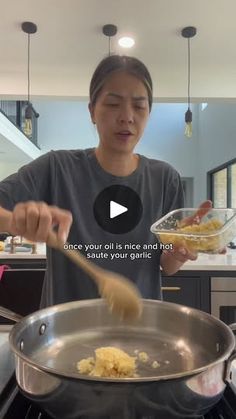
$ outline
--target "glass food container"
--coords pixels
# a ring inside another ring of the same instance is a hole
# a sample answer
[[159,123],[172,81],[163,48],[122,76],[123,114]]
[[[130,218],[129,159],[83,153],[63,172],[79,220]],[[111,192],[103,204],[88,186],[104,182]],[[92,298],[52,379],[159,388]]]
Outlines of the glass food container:
[[151,226],[151,230],[157,237],[160,242],[160,249],[170,249],[174,246],[183,247],[196,251],[206,253],[217,253],[221,250],[231,241],[236,237],[236,209],[231,208],[217,209],[211,209],[207,214],[202,217],[197,216],[198,208],[183,208],[172,211],[157,221]]

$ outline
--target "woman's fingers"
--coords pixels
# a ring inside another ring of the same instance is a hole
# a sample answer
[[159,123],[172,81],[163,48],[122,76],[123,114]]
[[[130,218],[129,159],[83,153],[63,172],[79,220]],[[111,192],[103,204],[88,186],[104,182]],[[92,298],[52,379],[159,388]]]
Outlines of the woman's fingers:
[[189,260],[191,260],[193,261],[197,259],[198,255],[198,253],[193,251],[191,251],[184,247],[177,247],[175,246],[172,250],[164,251],[164,253],[168,254],[168,252],[172,256],[178,261],[184,263]]
[[46,241],[48,235],[48,231],[51,230],[52,226],[52,219],[51,208],[46,204],[42,202],[43,203],[40,202],[35,208],[31,208],[28,212],[28,216],[27,231],[33,236],[31,237],[35,237],[35,241],[47,242]]
[[10,232],[13,234],[23,235],[23,234],[26,230],[26,208],[25,203],[20,203],[15,206],[13,211],[12,214],[12,221],[11,228]]
[[57,234],[59,239],[64,242],[66,241],[72,222],[72,214],[68,211],[54,206],[50,206],[43,202],[37,202],[29,201],[24,203],[20,203],[16,205],[12,213],[12,219],[10,228],[10,232],[15,235],[20,235],[32,241],[37,241],[46,242],[50,231],[57,225]]
[[227,248],[225,247],[219,251],[219,254],[226,254],[227,252]]
[[192,260],[193,261],[197,259],[198,257],[198,253],[196,252],[191,251],[187,251],[187,255],[186,255],[188,259],[188,260]]
[[11,230],[12,224],[12,212],[5,209],[0,206],[0,231],[4,232],[8,232],[14,234]]
[[72,220],[72,215],[69,211],[60,209],[56,207],[52,207],[52,219],[53,223],[57,224],[58,226],[57,234],[58,240],[64,243],[68,240],[67,239],[70,229],[73,219]]
[[[45,203],[29,201],[24,203],[20,203],[15,206],[13,212],[13,232],[15,229],[15,234],[23,236],[30,240],[39,241],[44,241],[45,231],[50,227],[51,221],[50,209]],[[47,216],[42,216],[41,212],[41,208],[45,208],[45,215]]]

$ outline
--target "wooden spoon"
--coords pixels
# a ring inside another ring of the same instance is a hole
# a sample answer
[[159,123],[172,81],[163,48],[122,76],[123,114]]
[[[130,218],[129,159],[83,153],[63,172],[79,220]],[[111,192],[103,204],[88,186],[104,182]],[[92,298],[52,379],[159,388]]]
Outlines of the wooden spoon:
[[[106,299],[112,312],[117,313],[121,318],[128,319],[134,319],[140,316],[142,312],[142,305],[141,296],[137,288],[130,280],[119,274],[102,269],[90,261],[78,251],[76,250],[69,249],[70,245],[66,243],[65,248],[63,243],[59,242],[55,233],[52,231],[49,235],[47,242],[47,245],[52,247],[60,251],[88,274],[95,282],[98,287],[100,295]],[[11,219],[11,212],[0,207],[0,231],[6,231],[10,225]]]
[[117,314],[121,319],[134,319],[139,317],[142,312],[142,306],[141,295],[136,287],[132,282],[122,275],[101,268],[92,262],[90,261],[77,250],[70,249],[70,245],[67,243],[64,244],[59,242],[55,233],[51,232],[48,238],[47,244],[52,247],[62,252],[67,257],[86,272],[95,282],[98,287],[99,293],[103,298],[105,298],[112,312]]

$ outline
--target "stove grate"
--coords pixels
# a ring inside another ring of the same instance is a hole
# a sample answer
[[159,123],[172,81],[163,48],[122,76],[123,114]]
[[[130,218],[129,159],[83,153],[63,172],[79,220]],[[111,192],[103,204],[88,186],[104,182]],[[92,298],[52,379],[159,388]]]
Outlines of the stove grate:
[[[2,417],[1,412],[0,408],[0,419],[52,419],[46,412],[42,411],[40,407],[34,403],[31,402],[18,391],[17,391],[15,396],[13,400],[10,404],[7,410]],[[235,395],[231,389],[226,388],[223,398],[219,401],[217,405],[212,408],[210,412],[209,412],[203,416],[197,415],[199,416],[192,417],[192,419],[236,419],[236,402]],[[117,418],[116,416],[110,417],[99,417],[99,419],[164,419],[159,415],[150,415],[144,416],[135,414],[135,412],[131,413],[131,416],[127,411],[125,417],[121,417]],[[85,417],[83,414],[76,419],[96,419],[95,417],[91,418]]]

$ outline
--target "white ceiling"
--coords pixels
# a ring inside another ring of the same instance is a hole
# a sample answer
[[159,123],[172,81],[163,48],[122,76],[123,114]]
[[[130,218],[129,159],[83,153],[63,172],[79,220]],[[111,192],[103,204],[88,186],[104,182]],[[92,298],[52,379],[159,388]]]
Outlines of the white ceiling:
[[[90,77],[97,64],[108,53],[108,40],[102,33],[102,25],[109,23],[118,25],[118,35],[131,34],[136,38],[136,46],[124,53],[136,56],[144,61],[150,70],[154,83],[154,94],[158,101],[185,101],[187,90],[187,40],[181,37],[181,29],[186,26],[197,26],[198,34],[191,40],[192,74],[191,95],[195,101],[216,100],[234,100],[236,96],[236,49],[235,45],[236,33],[236,0],[55,0],[0,0],[1,19],[0,32],[0,52],[1,56],[0,73],[0,98],[24,98],[27,92],[27,35],[21,31],[21,22],[32,21],[38,25],[38,32],[31,37],[31,92],[34,97],[75,98],[87,97]],[[117,35],[112,41],[112,51],[118,53],[123,51],[117,47]]]

